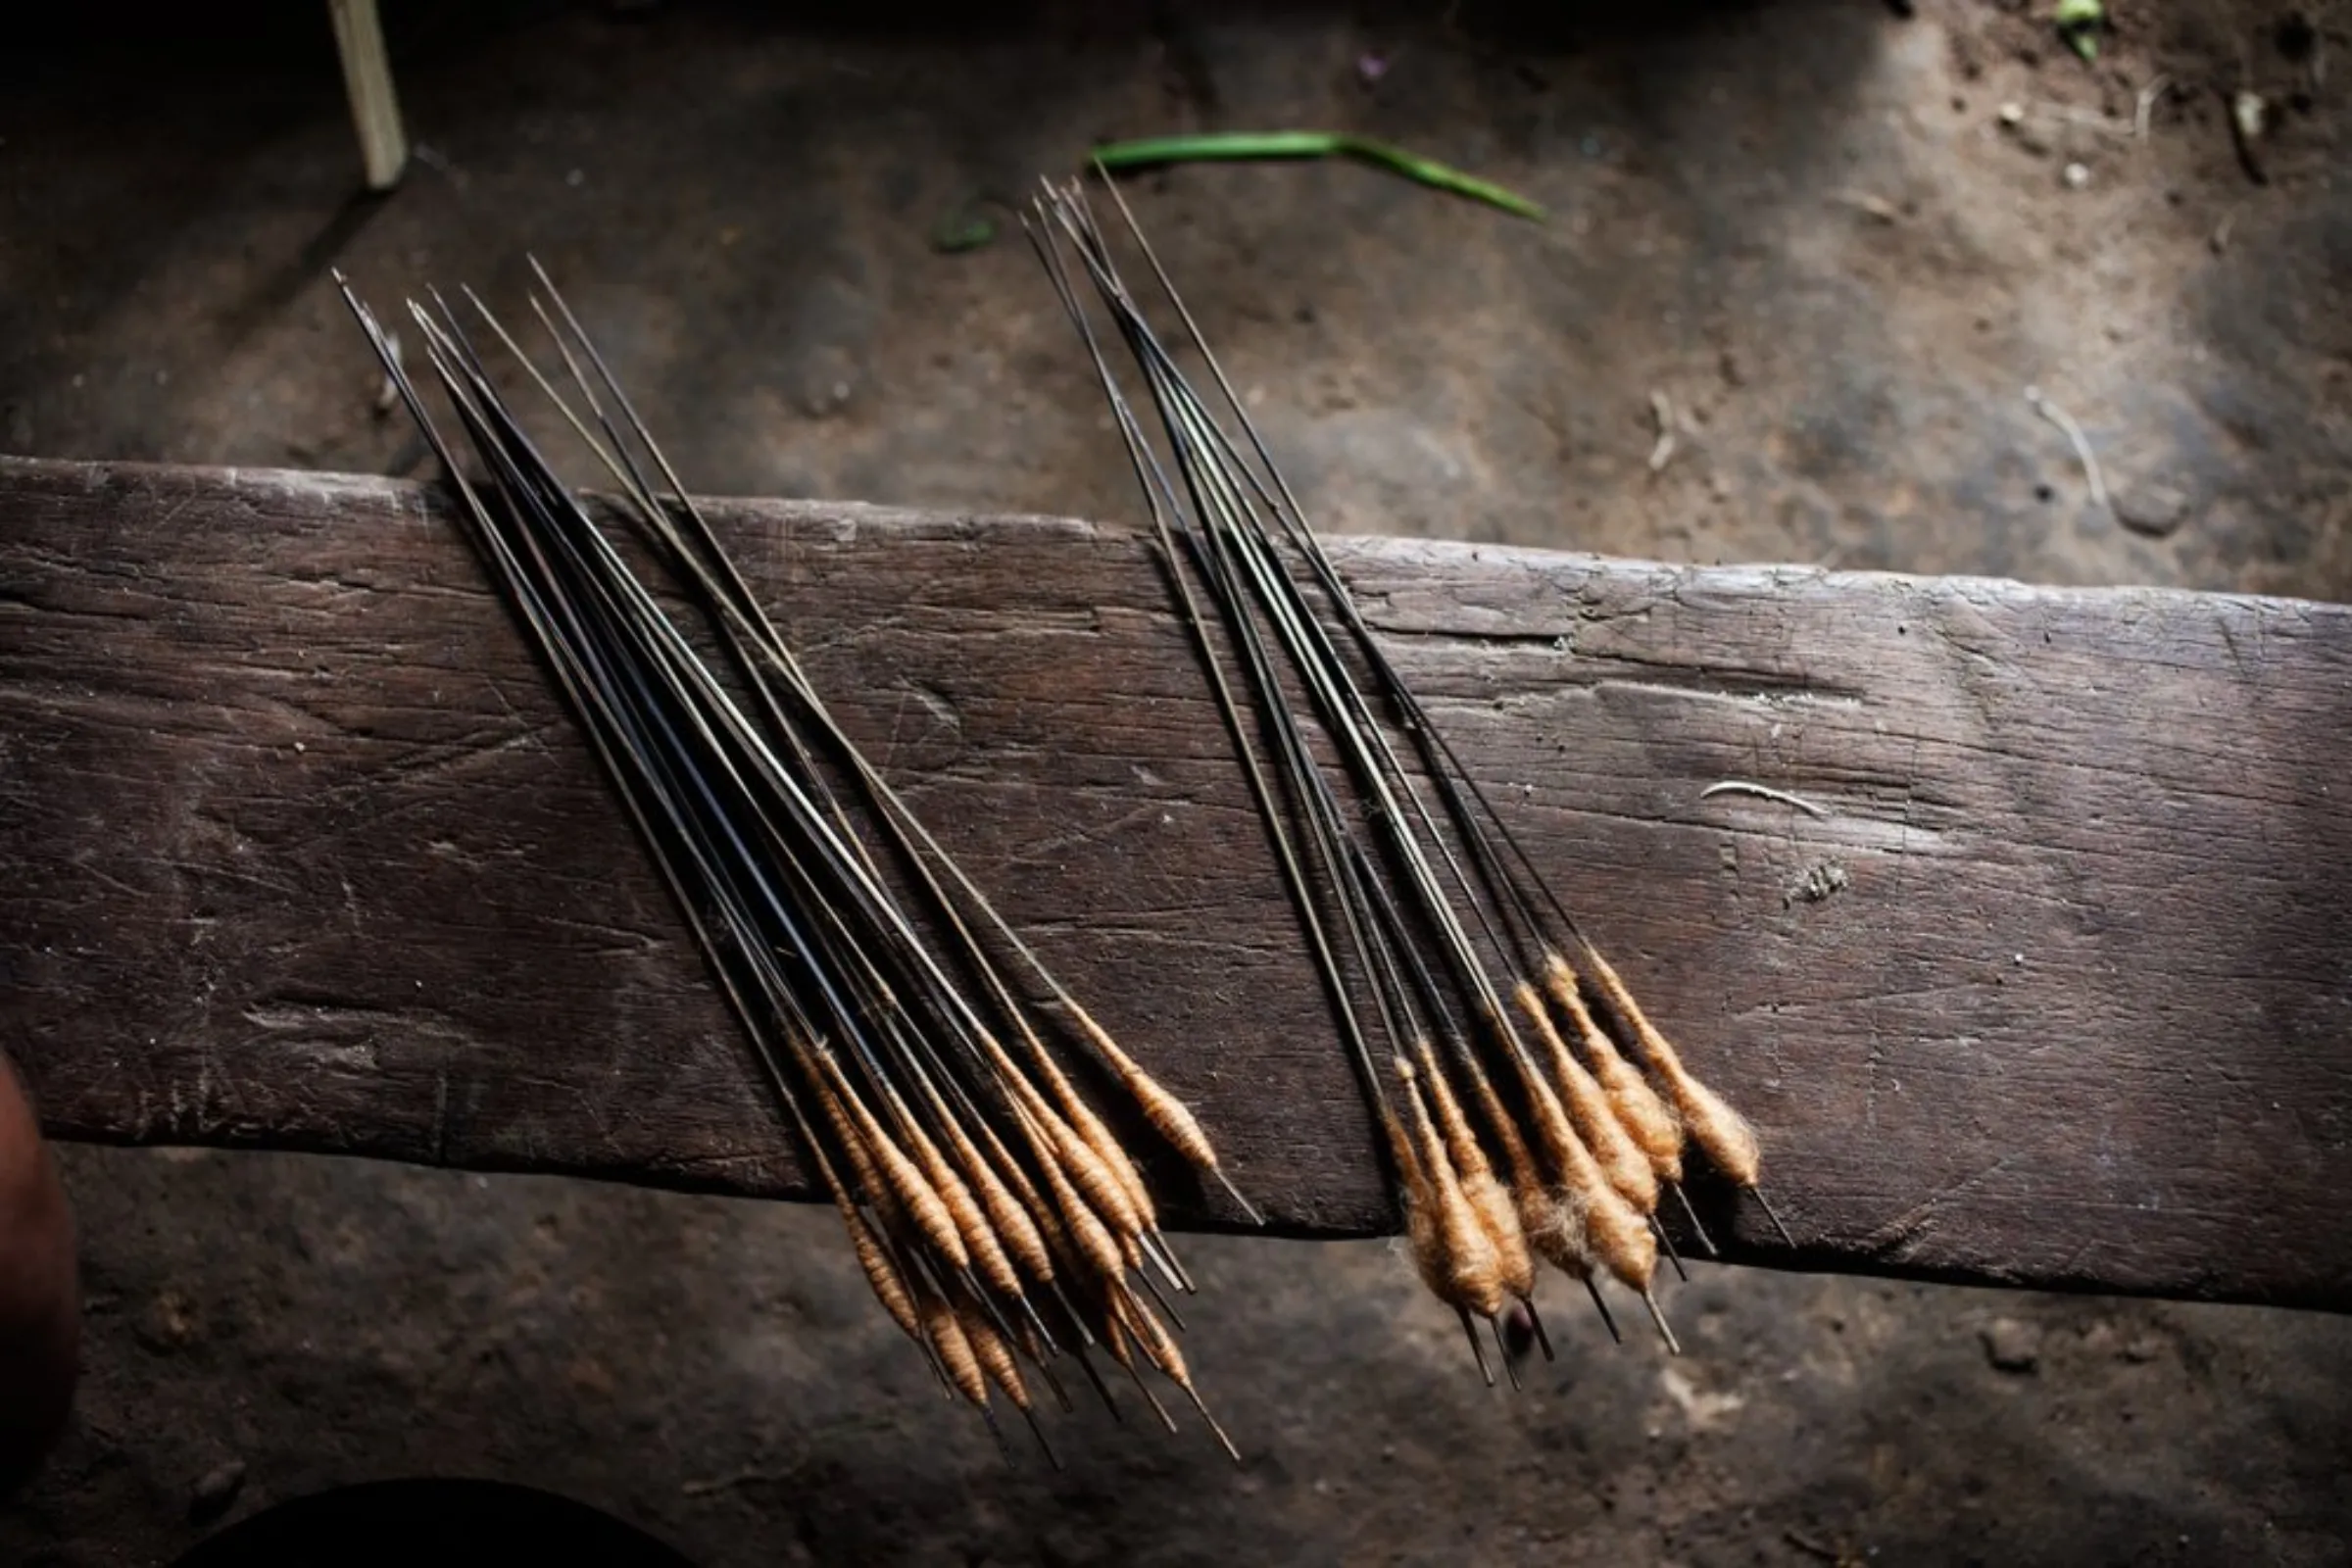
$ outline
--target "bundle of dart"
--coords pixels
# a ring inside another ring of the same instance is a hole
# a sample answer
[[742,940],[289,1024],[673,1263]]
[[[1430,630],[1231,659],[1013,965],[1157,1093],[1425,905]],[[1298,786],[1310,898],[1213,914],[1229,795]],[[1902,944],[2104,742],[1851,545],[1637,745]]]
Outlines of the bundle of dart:
[[430,414],[389,334],[338,275],[347,302],[455,490],[463,525],[501,594],[583,730],[679,905],[817,1181],[832,1198],[874,1293],[951,1391],[989,1416],[1000,1394],[1039,1432],[1032,1378],[1068,1405],[1057,1370],[1075,1364],[1107,1403],[1112,1392],[1089,1351],[1100,1348],[1173,1431],[1150,1377],[1164,1377],[1191,1399],[1226,1450],[1177,1346],[1168,1295],[1193,1288],[1158,1224],[1153,1197],[1112,1121],[1142,1127],[1205,1177],[1222,1181],[1213,1148],[1189,1109],[1137,1063],[1061,985],[838,725],[563,299],[541,273],[533,308],[564,369],[560,387],[468,292],[469,320],[518,364],[616,485],[620,517],[695,607],[734,682],[721,679],[590,510],[569,492],[500,395],[460,314],[437,295],[408,314],[472,462]]
[[[1458,1313],[1483,1375],[1494,1381],[1474,1320],[1494,1326],[1514,1307],[1551,1353],[1533,1300],[1539,1257],[1586,1285],[1606,1322],[1602,1276],[1637,1292],[1670,1349],[1676,1346],[1652,1287],[1661,1250],[1679,1266],[1656,1216],[1662,1194],[1675,1194],[1695,1236],[1712,1248],[1682,1191],[1687,1145],[1760,1201],[1758,1142],[1740,1115],[1693,1076],[1557,898],[1376,638],[1114,185],[1124,225],[1207,372],[1214,406],[1196,389],[1125,282],[1081,186],[1047,182],[1024,217],[1030,239],[1090,354],[1145,496],[1164,571],[1214,692],[1387,1152],[1413,1257],[1424,1283]],[[1080,275],[1142,380],[1161,440],[1151,441],[1081,295]],[[1292,690],[1303,692],[1312,723],[1294,710]]]

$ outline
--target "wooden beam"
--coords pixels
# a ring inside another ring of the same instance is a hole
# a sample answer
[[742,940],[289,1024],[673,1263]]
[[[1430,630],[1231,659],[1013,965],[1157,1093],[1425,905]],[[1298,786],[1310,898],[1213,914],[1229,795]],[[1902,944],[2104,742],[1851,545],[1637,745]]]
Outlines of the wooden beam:
[[[2352,700],[2352,612],[2274,600],[1746,568],[1688,568],[1401,540],[1346,540],[1334,550],[1396,651],[1573,903],[1699,1068],[1757,1120],[1772,1188],[1803,1250],[1782,1250],[1751,1206],[1701,1194],[1744,1259],[1995,1282],[2352,1307],[2352,824],[2335,796]],[[0,463],[0,852],[15,883],[0,910],[0,1029],[61,1137],[294,1149],[792,1196],[802,1180],[731,1025],[593,764],[427,489],[365,477]],[[723,525],[841,713],[1115,1032],[1198,1106],[1240,1181],[1289,1234],[1357,1235],[1391,1226],[1366,1122],[1213,710],[1139,537],[1119,526],[760,501],[721,506]],[[1731,778],[1795,794],[1817,811],[1707,786]],[[1221,1215],[1205,1195],[1176,1205],[1192,1224]]]

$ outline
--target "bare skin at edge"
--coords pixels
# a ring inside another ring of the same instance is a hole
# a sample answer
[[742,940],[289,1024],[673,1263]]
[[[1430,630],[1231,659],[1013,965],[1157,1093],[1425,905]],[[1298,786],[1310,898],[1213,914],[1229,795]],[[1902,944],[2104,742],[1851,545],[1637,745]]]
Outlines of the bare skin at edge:
[[12,1066],[0,1055],[0,1495],[29,1477],[58,1437],[70,1409],[78,1368],[79,1312],[75,1246],[72,1214],[56,1166]]

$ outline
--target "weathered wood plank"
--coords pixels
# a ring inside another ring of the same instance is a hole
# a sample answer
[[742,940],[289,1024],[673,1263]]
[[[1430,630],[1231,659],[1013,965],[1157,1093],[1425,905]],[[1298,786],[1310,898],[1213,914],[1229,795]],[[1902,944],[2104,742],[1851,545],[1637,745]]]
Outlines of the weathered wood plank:
[[[1368,539],[1335,547],[1378,623],[1556,878],[1698,1066],[1754,1115],[1800,1255],[1779,1251],[1751,1209],[1717,1216],[1754,1261],[2352,1307],[2352,928],[2345,922],[2352,830],[2333,797],[2352,701],[2352,612],[2285,601],[1738,568],[1692,568]],[[671,910],[587,756],[426,490],[369,478],[0,463],[0,839],[16,884],[0,917],[0,1027],[61,1137],[301,1149],[788,1195],[801,1190],[788,1150]],[[1238,1179],[1293,1233],[1356,1234],[1389,1225],[1365,1122],[1215,716],[1137,537],[1117,527],[765,502],[723,506],[724,525],[844,715],[1114,1030],[1201,1109]],[[1736,776],[1797,792],[1827,815],[1702,788]]]

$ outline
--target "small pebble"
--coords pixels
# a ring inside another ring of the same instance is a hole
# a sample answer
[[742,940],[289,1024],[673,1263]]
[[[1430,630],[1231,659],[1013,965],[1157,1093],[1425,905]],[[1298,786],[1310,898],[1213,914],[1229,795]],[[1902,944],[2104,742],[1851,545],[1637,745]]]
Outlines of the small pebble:
[[2038,1363],[2039,1331],[2032,1325],[2010,1318],[1994,1319],[1980,1333],[1988,1362],[1997,1371],[2014,1374],[2030,1374],[2036,1370]]
[[204,1336],[193,1302],[176,1291],[165,1290],[154,1298],[133,1328],[134,1338],[148,1349],[162,1354],[189,1348]]
[[2159,482],[2148,482],[2119,492],[2112,497],[2113,510],[2127,528],[2148,537],[2163,538],[2176,531],[2186,517],[2190,499],[2181,489]]
[[2025,110],[2021,104],[2012,101],[2003,103],[1998,110],[1998,120],[2004,126],[2015,127],[2023,123],[2025,117]]
[[2090,179],[2090,172],[2085,165],[2078,162],[2066,165],[2063,172],[2063,178],[2068,188],[2081,189],[2087,185]]
[[191,1491],[188,1512],[191,1523],[203,1524],[219,1518],[232,1506],[241,1491],[246,1475],[246,1464],[240,1460],[230,1460],[216,1467],[198,1480]]

